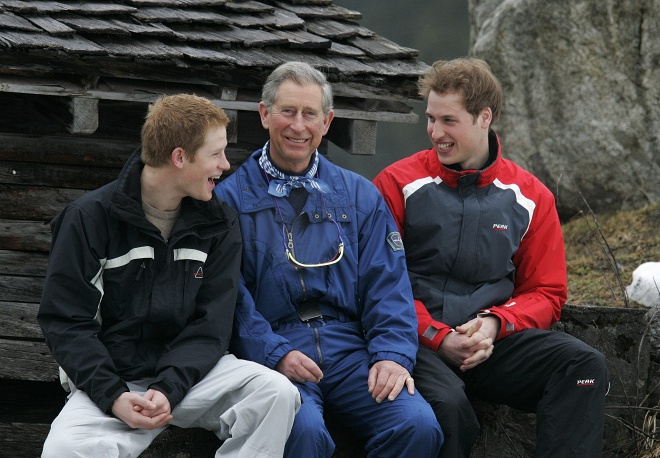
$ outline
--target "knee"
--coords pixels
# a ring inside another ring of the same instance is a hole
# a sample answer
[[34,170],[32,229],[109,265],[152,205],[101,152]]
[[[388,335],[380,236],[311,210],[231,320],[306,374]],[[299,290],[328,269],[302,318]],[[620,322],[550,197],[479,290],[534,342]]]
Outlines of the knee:
[[267,395],[272,402],[284,406],[294,406],[296,413],[299,409],[301,404],[301,396],[296,386],[286,377],[278,372],[271,370],[267,370],[259,379],[259,383],[254,387],[256,391],[263,395]]
[[66,456],[66,451],[68,446],[65,440],[58,440],[58,439],[49,434],[44,443],[41,458],[57,458],[61,457]]
[[[438,456],[440,449],[444,442],[444,435],[432,409],[429,405],[420,403],[411,408],[397,412],[395,423],[375,436],[372,441],[367,443],[367,450],[374,451],[374,455],[386,457],[417,456],[422,457],[433,457]],[[372,450],[372,446],[377,447]]]
[[585,344],[579,347],[579,349],[573,359],[574,370],[583,373],[593,374],[589,377],[592,378],[602,380],[607,380],[608,374],[607,362],[605,356],[597,350]]
[[40,458],[73,458],[86,456],[84,445],[79,449],[75,447],[72,438],[60,435],[49,434],[44,443],[43,450]]
[[412,441],[420,443],[430,443],[431,449],[440,448],[444,441],[444,436],[440,425],[433,411],[429,405],[427,409],[420,410],[416,415],[409,417],[408,422],[409,426],[407,435]]

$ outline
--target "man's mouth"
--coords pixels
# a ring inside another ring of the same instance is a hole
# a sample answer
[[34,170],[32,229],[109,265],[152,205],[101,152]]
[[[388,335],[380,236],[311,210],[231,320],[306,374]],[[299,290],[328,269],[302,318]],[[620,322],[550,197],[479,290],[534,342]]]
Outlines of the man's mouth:
[[438,143],[437,146],[438,150],[443,151],[445,151],[449,149],[454,146],[454,143]]
[[215,184],[213,185],[217,185],[220,181],[220,176],[213,176],[208,179],[209,182]]
[[287,137],[287,141],[288,140],[294,143],[298,143],[302,144],[306,142],[308,140],[306,139],[298,139]]

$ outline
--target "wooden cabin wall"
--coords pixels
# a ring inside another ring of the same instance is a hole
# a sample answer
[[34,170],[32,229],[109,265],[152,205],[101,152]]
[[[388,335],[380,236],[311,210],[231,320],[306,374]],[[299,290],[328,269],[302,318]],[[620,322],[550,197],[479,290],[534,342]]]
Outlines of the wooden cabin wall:
[[[51,238],[49,221],[69,203],[82,195],[115,179],[127,159],[140,144],[140,131],[148,104],[99,100],[99,127],[93,135],[72,135],[66,130],[70,117],[61,98],[4,93],[0,92],[0,457],[33,457],[39,455],[50,424],[64,403],[65,393],[58,382],[58,367],[46,346],[36,319],[48,260]],[[263,145],[268,135],[261,126],[257,113],[240,112],[236,114],[234,127],[241,142],[228,146],[227,155],[234,171],[251,151]]]

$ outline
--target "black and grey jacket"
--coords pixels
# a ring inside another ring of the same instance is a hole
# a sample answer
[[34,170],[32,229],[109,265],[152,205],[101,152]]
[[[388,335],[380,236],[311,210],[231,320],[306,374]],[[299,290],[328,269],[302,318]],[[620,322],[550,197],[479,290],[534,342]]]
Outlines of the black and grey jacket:
[[168,243],[163,239],[158,229],[147,220],[142,209],[140,190],[140,174],[143,167],[138,150],[128,161],[117,180],[85,195],[69,205],[52,223],[53,241],[38,319],[51,352],[76,387],[84,391],[105,412],[110,412],[114,400],[128,389],[125,382],[148,377],[155,378],[150,386],[166,394],[173,409],[193,385],[202,379],[228,349],[235,306],[242,245],[238,220],[235,212],[215,196],[208,203],[188,198],[183,199],[181,214],[173,228]]

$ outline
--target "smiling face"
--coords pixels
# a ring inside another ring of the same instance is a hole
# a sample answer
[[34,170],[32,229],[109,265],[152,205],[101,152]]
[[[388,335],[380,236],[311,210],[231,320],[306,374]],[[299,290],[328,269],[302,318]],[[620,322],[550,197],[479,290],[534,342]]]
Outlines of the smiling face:
[[225,127],[216,126],[209,128],[205,136],[204,142],[191,159],[182,153],[179,160],[182,161],[182,172],[180,183],[184,194],[198,200],[207,201],[212,198],[215,185],[223,172],[229,170],[230,165],[225,155],[225,149],[227,145],[227,135]]
[[478,169],[485,165],[489,156],[488,132],[492,116],[491,108],[484,108],[475,119],[466,110],[463,103],[463,94],[455,92],[451,92],[440,94],[432,90],[428,95],[426,112],[427,120],[427,132],[440,161],[443,165],[458,165],[463,169]]
[[261,101],[259,108],[263,127],[269,131],[270,139],[269,143],[271,160],[280,169],[295,174],[304,172],[308,166],[312,155],[321,142],[322,138],[327,132],[335,113],[331,111],[327,114],[323,114],[323,94],[320,86],[312,84],[302,86],[291,81],[283,81],[277,91],[277,96],[270,109]]

